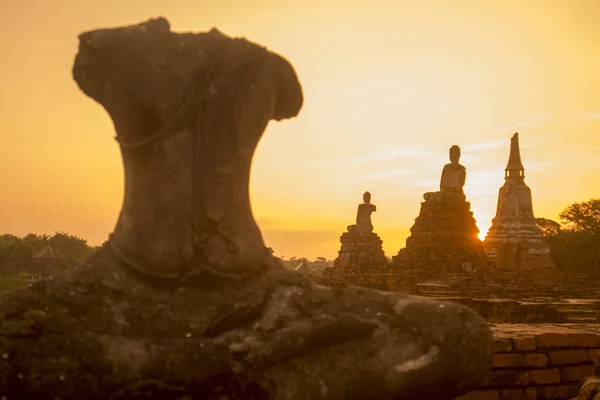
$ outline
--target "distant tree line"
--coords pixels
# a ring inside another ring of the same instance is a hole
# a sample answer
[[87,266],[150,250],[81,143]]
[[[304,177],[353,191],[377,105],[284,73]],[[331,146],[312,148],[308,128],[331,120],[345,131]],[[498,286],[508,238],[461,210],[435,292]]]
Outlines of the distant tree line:
[[559,215],[560,222],[544,218],[537,218],[538,225],[551,249],[551,256],[557,267],[566,272],[598,272],[600,257],[600,199],[591,199],[591,200],[573,204],[564,209]]
[[[567,207],[559,214],[560,222],[544,218],[537,218],[537,222],[551,250],[551,256],[558,268],[566,272],[596,272],[600,262],[600,199],[592,199],[579,203],[575,203]],[[0,274],[4,275],[19,274],[36,253],[40,252],[49,244],[61,255],[63,268],[68,269],[83,262],[89,255],[102,246],[90,246],[85,239],[63,232],[57,232],[51,236],[46,234],[39,235],[31,233],[21,237],[10,234],[0,234]],[[292,257],[287,261],[311,263],[308,259]],[[319,257],[314,261],[323,262],[328,261],[325,257]]]
[[62,260],[61,265],[65,270],[79,264],[100,246],[90,246],[86,240],[70,234],[62,232],[57,232],[52,235],[43,234],[41,235],[31,233],[21,237],[10,234],[4,234],[0,235],[0,274],[5,275],[9,275],[18,274],[24,270],[27,263],[31,262],[32,257],[37,253],[41,252],[49,243],[60,255]]

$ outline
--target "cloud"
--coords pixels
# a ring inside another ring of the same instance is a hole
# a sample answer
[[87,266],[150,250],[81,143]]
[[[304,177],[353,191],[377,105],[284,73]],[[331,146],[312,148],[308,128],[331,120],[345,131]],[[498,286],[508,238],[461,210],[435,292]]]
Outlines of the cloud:
[[355,181],[362,182],[367,182],[388,180],[389,179],[408,176],[412,178],[418,177],[422,170],[408,169],[382,169],[377,171],[366,173],[356,178]]
[[540,122],[548,121],[550,119],[548,115],[544,114],[537,114],[530,117],[530,119],[531,121]]
[[428,179],[430,180],[415,180],[405,184],[416,187],[427,187],[431,188],[431,191],[434,191],[439,190],[440,180],[438,179],[434,180]]
[[306,160],[298,162],[291,162],[286,165],[298,168],[347,168],[353,166],[358,166],[385,160],[427,157],[431,156],[432,152],[425,146],[419,146],[408,145],[404,146],[389,146],[383,147],[369,154],[363,156],[342,158],[331,158],[308,161]]
[[403,146],[393,146],[382,148],[373,154],[366,156],[351,159],[355,162],[369,162],[410,157],[408,158],[417,157],[426,157],[432,155],[432,152],[426,146],[407,145]]
[[550,120],[549,116],[545,114],[534,114],[522,120],[517,122],[513,122],[509,123],[496,125],[491,128],[494,133],[505,133],[507,134],[517,132],[522,128],[529,128],[539,124]]
[[508,140],[498,140],[494,141],[490,141],[472,144],[470,144],[463,146],[463,150],[465,151],[472,152],[477,151],[494,149],[495,148],[506,145],[507,141]]
[[596,113],[583,113],[579,115],[582,117],[588,119],[596,120],[600,120],[600,112]]
[[549,161],[543,161],[545,162],[539,161],[527,161],[525,167],[527,171],[527,169],[532,170],[536,170],[545,171],[554,166],[554,163]]

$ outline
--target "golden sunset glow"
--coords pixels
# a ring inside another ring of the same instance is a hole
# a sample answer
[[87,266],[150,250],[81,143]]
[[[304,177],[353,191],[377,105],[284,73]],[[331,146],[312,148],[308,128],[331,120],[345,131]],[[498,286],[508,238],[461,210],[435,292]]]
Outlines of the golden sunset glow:
[[296,119],[270,124],[254,157],[251,194],[254,213],[267,243],[278,255],[334,258],[339,248],[339,237],[353,221],[364,191],[369,190],[377,209],[372,221],[389,257],[403,247],[425,192],[438,190],[441,170],[448,161],[448,148],[455,144],[462,147],[461,163],[467,167],[466,194],[484,237],[495,213],[498,190],[503,181],[512,133],[519,132],[527,185],[532,188],[535,216],[554,219],[568,204],[600,196],[600,2],[593,0],[470,0],[270,1],[126,0],[22,0],[3,8],[0,18],[4,32],[0,37],[2,47],[0,129],[2,148],[0,160],[0,233],[24,234],[66,231],[96,244],[103,242],[116,223],[124,191],[121,159],[111,120],[99,105],[81,93],[70,75],[80,33],[87,30],[137,23],[161,15],[169,20],[173,31],[205,31],[215,26],[228,35],[244,36],[287,57],[296,68],[305,93],[305,105]]

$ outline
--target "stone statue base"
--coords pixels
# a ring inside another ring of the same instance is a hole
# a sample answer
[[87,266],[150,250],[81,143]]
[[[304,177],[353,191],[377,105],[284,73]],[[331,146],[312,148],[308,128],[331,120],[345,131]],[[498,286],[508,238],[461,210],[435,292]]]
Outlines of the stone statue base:
[[481,241],[478,237],[479,230],[468,203],[463,192],[443,192],[431,192],[424,195],[425,201],[421,203],[421,210],[411,230],[411,235],[406,242],[406,247],[399,252],[394,258],[394,262],[418,268],[428,268],[470,272],[475,272],[485,270],[491,267],[484,250]]
[[378,235],[369,229],[365,229],[357,225],[350,225],[347,232],[343,233],[340,238],[341,246],[338,257],[334,260],[334,270],[346,273],[351,272],[363,272],[375,268],[380,268],[386,265],[388,261],[382,248],[382,241]]
[[493,340],[487,324],[475,313],[461,305],[395,293],[386,293],[355,287],[334,290],[316,285],[306,277],[272,263],[236,278],[204,272],[184,282],[152,278],[130,269],[117,258],[109,247],[104,247],[81,266],[64,274],[3,295],[0,305],[0,394],[9,399],[158,399],[284,399],[309,400],[424,399],[439,400],[457,397],[482,383],[491,366]]

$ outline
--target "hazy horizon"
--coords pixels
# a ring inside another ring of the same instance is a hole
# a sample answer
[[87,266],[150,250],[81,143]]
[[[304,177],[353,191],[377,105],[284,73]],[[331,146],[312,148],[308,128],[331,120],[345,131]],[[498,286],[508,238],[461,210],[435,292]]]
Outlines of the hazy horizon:
[[254,157],[251,182],[252,208],[266,242],[278,255],[334,258],[338,252],[340,236],[353,221],[364,191],[370,191],[378,208],[372,219],[387,256],[393,256],[405,243],[425,192],[438,190],[441,169],[448,161],[448,148],[455,144],[462,148],[461,163],[467,167],[465,191],[482,234],[486,232],[495,213],[498,190],[503,181],[512,133],[519,132],[527,184],[532,188],[535,216],[558,220],[558,213],[571,203],[600,197],[598,179],[600,168],[600,3],[593,0],[555,1],[494,1],[390,0],[317,2],[265,1],[248,2],[228,0],[212,3],[187,0],[53,1],[30,0],[12,3],[0,16],[4,33],[0,38],[5,54],[1,69],[0,133],[4,150],[0,159],[0,180],[4,189],[0,198],[0,233],[24,234],[65,231],[88,240],[94,246],[104,241],[115,225],[124,193],[121,157],[110,118],[100,106],[80,92],[70,74],[81,31],[131,24],[164,15],[174,31],[205,31],[215,26],[228,35],[245,37],[283,55],[294,65],[304,89],[305,104],[297,118],[269,125]]

